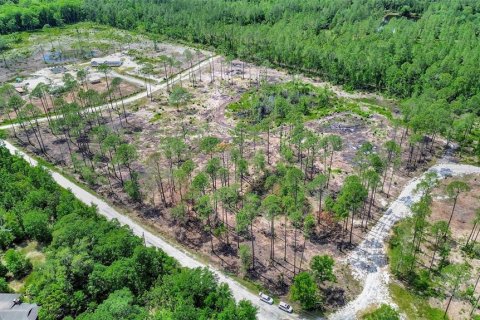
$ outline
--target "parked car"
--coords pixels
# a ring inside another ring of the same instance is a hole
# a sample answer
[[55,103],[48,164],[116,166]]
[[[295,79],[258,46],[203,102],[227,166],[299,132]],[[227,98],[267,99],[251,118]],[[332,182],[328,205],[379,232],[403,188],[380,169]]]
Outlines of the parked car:
[[273,300],[270,296],[267,295],[262,292],[259,293],[260,300],[267,303],[271,305],[274,301]]
[[293,308],[288,304],[284,302],[280,302],[279,307],[282,310],[286,312],[291,313],[293,312]]

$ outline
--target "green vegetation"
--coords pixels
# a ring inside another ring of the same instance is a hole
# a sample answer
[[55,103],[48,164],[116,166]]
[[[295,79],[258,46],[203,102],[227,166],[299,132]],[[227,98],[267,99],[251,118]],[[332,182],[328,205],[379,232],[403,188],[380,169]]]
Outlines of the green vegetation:
[[12,275],[16,279],[22,278],[28,274],[32,269],[32,265],[30,261],[26,258],[24,254],[19,251],[12,249],[8,249],[5,253],[3,258],[6,268]]
[[362,320],[400,320],[400,316],[398,312],[390,306],[385,304],[382,304],[379,308],[362,316]]
[[449,318],[444,318],[444,312],[439,309],[431,307],[426,299],[422,297],[410,292],[398,284],[392,283],[390,286],[390,292],[395,303],[398,305],[401,312],[406,314],[408,319],[436,320],[443,320]]
[[252,89],[251,92],[244,94],[239,101],[228,106],[228,110],[234,113],[238,117],[246,120],[252,124],[257,124],[266,120],[276,122],[278,125],[292,119],[297,116],[301,116],[305,119],[310,119],[319,118],[325,115],[335,112],[337,108],[341,105],[328,90],[316,87],[312,85],[299,82],[289,82],[284,84],[264,84],[258,89]]
[[320,307],[321,299],[319,291],[315,282],[310,274],[306,272],[301,272],[295,277],[292,285],[290,289],[290,293],[292,301],[298,301],[301,305],[303,309],[308,310],[314,310]]
[[315,279],[322,284],[324,281],[336,281],[336,277],[333,271],[334,262],[333,258],[327,255],[320,256],[314,256],[309,264]]
[[[20,279],[26,276],[24,292],[26,298],[41,305],[40,318],[49,320],[73,317],[81,319],[145,319],[149,313],[156,318],[177,319],[181,317],[188,319],[196,318],[198,314],[221,318],[255,319],[256,310],[250,303],[242,301],[237,306],[226,284],[219,284],[212,273],[205,269],[181,269],[176,262],[159,250],[144,247],[141,239],[133,235],[127,227],[121,227],[117,221],[108,221],[96,213],[96,209],[82,204],[70,192],[59,187],[44,169],[32,166],[18,156],[11,156],[6,148],[0,146],[0,191],[2,195],[0,203],[1,230],[2,238],[10,240],[3,243],[3,261],[0,265],[0,286],[7,291],[5,279]],[[13,246],[26,240],[36,240],[42,242],[46,255],[46,260],[33,266],[21,248]]]
[[0,0],[0,34],[6,34],[19,31],[39,29],[45,26],[61,26],[65,24],[69,24],[81,21],[85,18],[85,14],[82,0],[56,0],[52,1],[32,0],[16,0],[12,1]]
[[[277,126],[285,123],[291,123],[300,119],[304,121],[321,118],[335,113],[344,112],[351,112],[359,115],[363,117],[368,117],[371,113],[362,109],[359,104],[337,98],[332,92],[327,89],[314,86],[310,84],[295,81],[281,84],[272,84],[264,83],[258,88],[252,89],[243,95],[239,101],[229,105],[228,110],[234,117],[242,120],[251,125],[255,125],[264,126],[269,123],[274,122]],[[370,106],[374,111],[379,110],[388,117],[391,117],[390,112],[380,107]]]
[[[452,181],[446,186],[445,191],[453,201],[452,210],[448,221],[442,221],[430,222],[432,197],[431,193],[438,183],[438,178],[436,172],[429,172],[418,185],[416,191],[422,194],[420,200],[411,206],[413,215],[397,224],[394,228],[394,233],[390,241],[390,247],[389,254],[392,271],[399,279],[404,281],[406,286],[413,291],[412,295],[437,298],[442,301],[447,300],[446,310],[441,311],[429,308],[418,310],[433,319],[439,319],[447,314],[453,299],[464,300],[472,305],[472,314],[476,307],[475,289],[478,284],[478,278],[472,274],[472,266],[466,262],[451,260],[451,249],[455,242],[450,229],[450,223],[454,216],[457,200],[461,193],[470,190],[469,185],[462,181]],[[469,238],[463,248],[474,245],[475,239],[469,246],[468,241],[473,240]],[[401,301],[405,301],[405,308],[409,308],[406,299],[402,297]],[[475,228],[478,220],[474,219],[472,233]],[[397,294],[401,295],[401,290],[397,289]]]

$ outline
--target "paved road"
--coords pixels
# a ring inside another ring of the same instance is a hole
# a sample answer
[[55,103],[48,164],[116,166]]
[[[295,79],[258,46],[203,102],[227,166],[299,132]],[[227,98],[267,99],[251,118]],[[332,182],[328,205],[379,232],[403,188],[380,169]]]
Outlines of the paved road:
[[[390,297],[388,286],[390,274],[389,272],[385,248],[385,243],[394,224],[400,220],[405,218],[411,216],[410,206],[419,200],[421,195],[414,192],[417,184],[421,181],[422,177],[412,179],[405,187],[397,200],[393,202],[385,213],[367,235],[360,245],[348,256],[347,261],[351,267],[356,277],[363,282],[364,286],[362,293],[354,300],[349,303],[343,308],[329,317],[329,319],[336,320],[353,320],[358,312],[367,308],[371,305],[385,303],[395,306]],[[436,171],[440,177],[444,178],[448,176],[459,176],[467,174],[480,174],[480,167],[459,164],[447,163],[441,163],[430,168],[429,171]]]
[[[58,172],[49,170],[54,180],[61,186],[72,191],[72,192],[78,199],[87,204],[93,204],[97,206],[99,214],[103,215],[108,219],[116,219],[123,225],[128,225],[135,234],[144,238],[147,245],[156,247],[163,250],[165,253],[179,261],[181,265],[190,268],[203,267],[207,267],[218,276],[219,281],[227,283],[231,289],[234,297],[238,301],[244,299],[249,300],[259,308],[258,313],[258,318],[262,320],[281,320],[300,319],[295,315],[290,315],[280,310],[274,305],[270,305],[260,302],[257,295],[253,293],[230,277],[222,273],[213,266],[199,261],[194,257],[188,253],[174,246],[157,235],[153,234],[131,219],[117,211],[100,198],[92,194],[73,183]],[[34,166],[38,165],[37,161],[32,158],[8,142],[0,140],[8,149],[13,154],[17,153]]]

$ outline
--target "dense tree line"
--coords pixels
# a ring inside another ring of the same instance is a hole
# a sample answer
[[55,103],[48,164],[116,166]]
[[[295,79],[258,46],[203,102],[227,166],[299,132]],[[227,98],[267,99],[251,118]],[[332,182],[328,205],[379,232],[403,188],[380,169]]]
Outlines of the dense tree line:
[[82,21],[85,17],[82,1],[78,0],[32,1],[25,1],[0,1],[0,34],[7,34],[12,32],[39,29],[45,26],[60,26],[77,22]]
[[352,88],[383,91],[402,98],[413,97],[452,104],[454,110],[459,113],[479,113],[480,83],[474,72],[479,69],[478,26],[480,18],[480,4],[475,0],[397,1],[380,0],[300,1],[283,0],[274,2],[262,0],[253,1],[187,0],[153,2],[148,0],[136,1],[127,0],[113,1],[85,0],[83,6],[76,0],[35,3],[26,6],[10,3],[3,4],[0,16],[0,27],[1,33],[38,28],[46,24],[53,25],[76,22],[84,18],[117,27],[164,34],[170,37],[213,47],[229,56],[236,56],[260,63],[268,62],[296,70],[317,73],[333,82],[344,84]]
[[315,72],[336,83],[342,83],[352,88],[383,91],[399,97],[422,96],[452,103],[462,112],[478,112],[479,90],[479,81],[473,72],[479,68],[479,47],[471,44],[478,43],[478,25],[480,18],[480,5],[474,0],[400,1],[370,0],[354,1],[345,0],[339,1],[247,1],[191,0],[154,2],[150,1],[108,1],[84,0],[88,19],[122,28],[144,30],[216,48],[226,54],[249,59],[259,63],[269,62],[294,69]]
[[[0,210],[1,226],[0,235],[2,251],[7,250],[0,265],[2,289],[7,290],[5,278],[22,278],[27,275],[24,293],[26,298],[41,305],[40,314],[41,319],[197,319],[201,318],[216,319],[255,319],[256,310],[247,302],[241,301],[237,306],[227,285],[218,283],[214,275],[206,269],[181,269],[176,261],[158,249],[145,247],[141,238],[134,236],[127,227],[122,227],[115,221],[109,221],[97,214],[95,207],[86,206],[76,199],[70,192],[59,187],[45,170],[39,167],[32,167],[20,157],[12,156],[6,148],[0,146]],[[47,260],[32,272],[32,266],[27,258],[19,251],[15,250],[15,245],[26,240],[36,240],[43,244]]]

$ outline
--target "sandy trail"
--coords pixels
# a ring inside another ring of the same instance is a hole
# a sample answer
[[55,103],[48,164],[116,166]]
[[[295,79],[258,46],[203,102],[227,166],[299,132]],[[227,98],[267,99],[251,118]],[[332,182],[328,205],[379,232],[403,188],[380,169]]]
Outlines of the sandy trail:
[[[329,319],[336,320],[343,320],[356,319],[356,314],[360,311],[364,310],[370,306],[385,303],[395,306],[389,295],[388,285],[390,276],[385,247],[386,241],[394,224],[412,214],[410,207],[413,203],[418,201],[421,195],[414,192],[417,185],[425,175],[424,173],[421,177],[412,179],[404,188],[397,200],[393,202],[385,213],[370,231],[362,242],[347,258],[347,262],[351,267],[356,277],[363,282],[364,286],[362,293],[354,300],[349,303],[344,307],[330,316]],[[469,174],[480,174],[480,167],[459,164],[447,163],[440,163],[432,167],[427,171],[436,171],[441,178],[452,176],[459,176]]]
[[[390,298],[388,287],[390,274],[388,270],[385,248],[385,242],[394,224],[400,220],[412,215],[409,206],[421,197],[413,192],[421,178],[413,178],[405,187],[397,200],[392,203],[388,209],[366,236],[360,245],[347,256],[346,261],[351,266],[355,276],[364,284],[363,292],[354,300],[338,311],[332,314],[329,319],[335,320],[344,320],[355,319],[358,312],[376,304],[386,303],[394,305]],[[199,261],[184,250],[174,246],[158,236],[151,233],[135,222],[114,209],[101,199],[79,187],[55,171],[50,171],[55,181],[65,188],[72,190],[76,197],[85,203],[97,205],[99,213],[110,219],[116,219],[131,228],[134,233],[145,238],[147,245],[158,247],[177,260],[184,266],[193,268],[198,267],[207,267],[216,274],[221,282],[227,283],[230,287],[236,300],[247,299],[259,308],[258,319],[302,319],[299,315],[289,315],[279,310],[275,305],[271,306],[259,301],[258,297],[233,279],[225,275],[214,267]],[[449,163],[448,160],[430,168],[429,171],[437,171],[441,177],[480,173],[480,167]],[[324,82],[314,82],[315,85],[327,87],[339,96],[347,98],[359,98],[378,97],[375,95],[364,93],[348,93],[337,87]],[[217,109],[214,114],[214,123],[226,131],[231,128],[225,118],[225,104]],[[9,143],[3,142],[12,153],[18,153],[33,165],[37,165],[36,161]],[[144,91],[123,100],[125,104],[130,104],[147,97],[147,93]],[[198,70],[222,57],[214,56],[203,61],[192,67],[191,71]],[[190,69],[186,69],[171,79],[171,83],[177,82],[188,76]],[[163,82],[152,87],[153,92],[167,88],[167,84]],[[1,125],[0,129],[8,129],[19,126],[19,124]],[[109,104],[104,104],[93,109],[97,111],[107,108]],[[46,117],[37,119],[40,123],[47,121]]]
[[[183,79],[188,76],[191,71],[195,72],[202,68],[209,65],[211,62],[216,60],[220,58],[220,56],[213,56],[187,69],[171,78],[169,84],[171,85]],[[123,100],[125,105],[131,104],[139,100],[147,97],[147,92],[146,90],[131,96]],[[103,110],[109,107],[111,105],[107,103],[84,111],[85,112],[95,112]],[[151,91],[154,92],[168,88],[166,82],[159,83],[161,84],[151,86]],[[9,124],[0,126],[0,130],[10,129],[13,127],[18,127],[20,126],[19,122],[14,124]],[[48,120],[47,117],[40,117],[36,119],[39,122],[45,122]],[[63,117],[60,115],[49,117],[53,120]]]
[[[110,77],[117,77],[129,82],[134,83],[140,86],[141,87],[145,87],[145,81],[126,74],[121,74],[113,70],[109,72]],[[152,88],[154,87],[153,85]]]
[[[298,315],[291,315],[282,311],[275,305],[269,305],[264,303],[259,300],[257,295],[253,293],[230,277],[226,275],[211,265],[201,262],[196,258],[187,252],[171,244],[165,240],[143,228],[141,225],[119,212],[95,195],[83,189],[72,182],[58,172],[47,169],[58,184],[64,188],[69,189],[80,200],[88,205],[93,204],[97,206],[99,214],[104,215],[108,220],[116,219],[123,225],[128,225],[135,235],[145,238],[145,243],[149,246],[153,246],[163,250],[167,254],[177,260],[182,266],[191,268],[204,267],[208,268],[218,277],[219,281],[228,284],[233,294],[234,298],[238,301],[245,299],[251,301],[254,306],[258,307],[258,319],[275,319],[280,320],[299,319]],[[11,153],[20,155],[33,166],[37,166],[38,162],[8,142],[0,140],[0,144],[4,144]]]

